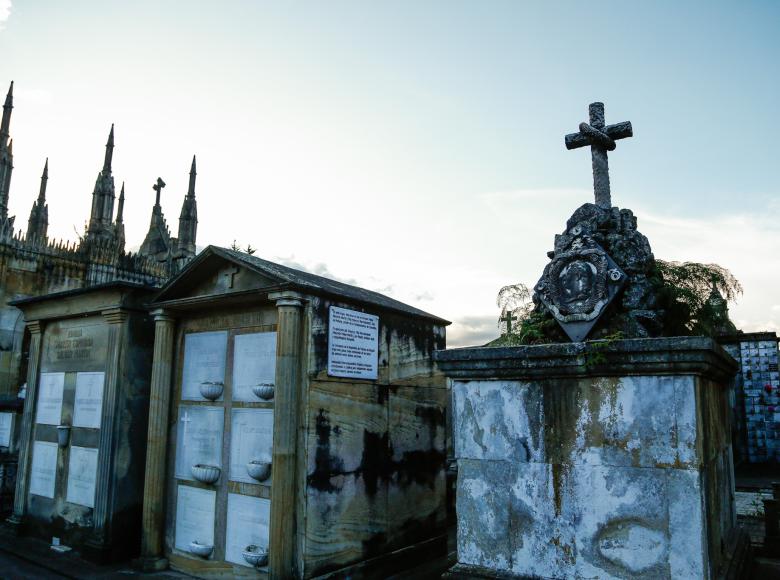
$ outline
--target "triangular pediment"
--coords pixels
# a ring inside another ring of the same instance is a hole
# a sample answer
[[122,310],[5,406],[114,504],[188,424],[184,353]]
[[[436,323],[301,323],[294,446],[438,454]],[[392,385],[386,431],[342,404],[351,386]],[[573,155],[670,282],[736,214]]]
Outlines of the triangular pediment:
[[285,281],[258,272],[248,267],[214,252],[207,248],[184,268],[181,272],[164,287],[154,302],[184,299],[193,297],[214,296],[248,291],[276,286]]

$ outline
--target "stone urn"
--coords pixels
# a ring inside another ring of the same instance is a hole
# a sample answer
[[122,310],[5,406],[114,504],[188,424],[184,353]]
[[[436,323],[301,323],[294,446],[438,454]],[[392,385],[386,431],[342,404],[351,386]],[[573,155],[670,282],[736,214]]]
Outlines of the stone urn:
[[203,544],[197,541],[192,541],[189,545],[189,552],[200,557],[205,558],[209,557],[213,551],[214,545],[209,545]]
[[274,396],[274,388],[275,388],[273,383],[260,383],[252,387],[253,392],[256,396],[262,400],[266,401],[270,401]]
[[246,464],[247,473],[254,479],[261,482],[266,480],[270,477],[271,471],[271,461],[256,460],[252,460]]
[[218,480],[221,474],[221,468],[216,466],[204,464],[196,464],[191,467],[191,472],[193,476],[197,481],[208,484],[213,484]]
[[62,448],[67,447],[69,442],[71,426],[67,425],[58,425],[57,428],[57,438],[59,447]]
[[247,563],[254,567],[261,567],[267,565],[268,561],[268,552],[265,547],[254,545],[249,545],[242,552],[243,557]]
[[220,381],[205,381],[200,384],[200,394],[206,399],[210,401],[214,401],[222,395],[224,388],[224,383]]

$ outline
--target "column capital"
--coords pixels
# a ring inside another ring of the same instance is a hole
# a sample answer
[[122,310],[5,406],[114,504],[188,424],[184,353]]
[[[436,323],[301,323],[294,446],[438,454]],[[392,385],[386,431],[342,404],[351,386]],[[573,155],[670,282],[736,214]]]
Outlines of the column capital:
[[121,308],[117,307],[102,311],[101,313],[108,324],[119,324],[125,321],[128,316],[128,312]]
[[40,320],[34,320],[30,321],[26,321],[26,326],[29,330],[31,334],[36,335],[41,334],[43,330],[44,322]]
[[171,311],[163,308],[158,308],[151,311],[151,313],[156,323],[157,322],[170,322],[175,321],[175,317],[172,315]]
[[302,294],[294,291],[282,291],[280,292],[272,292],[268,294],[268,298],[276,303],[276,307],[285,306],[302,307],[305,300]]

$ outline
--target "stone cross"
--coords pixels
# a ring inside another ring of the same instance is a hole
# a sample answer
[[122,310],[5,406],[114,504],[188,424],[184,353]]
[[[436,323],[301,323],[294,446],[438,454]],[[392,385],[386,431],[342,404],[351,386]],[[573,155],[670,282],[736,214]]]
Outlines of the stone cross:
[[159,177],[158,176],[156,183],[153,187],[153,188],[156,192],[156,205],[160,205],[160,197],[161,191],[166,185],[164,181]]
[[611,125],[605,126],[604,103],[596,102],[589,105],[589,123],[580,123],[578,133],[569,134],[565,136],[566,148],[570,150],[588,145],[591,145],[595,203],[600,207],[608,209],[612,207],[611,201],[607,152],[616,149],[616,140],[634,136],[631,122],[623,122]]
[[233,271],[228,272],[223,275],[230,278],[229,279],[228,288],[234,288],[235,278],[235,277],[240,271],[240,267],[236,266]]
[[511,311],[507,311],[506,315],[499,320],[506,322],[506,335],[511,334],[512,328],[512,322],[518,318],[512,315]]
[[186,409],[183,418],[182,416],[181,422],[184,423],[183,437],[185,440],[185,445],[186,443],[188,427],[189,424],[192,420],[189,415],[189,413]]

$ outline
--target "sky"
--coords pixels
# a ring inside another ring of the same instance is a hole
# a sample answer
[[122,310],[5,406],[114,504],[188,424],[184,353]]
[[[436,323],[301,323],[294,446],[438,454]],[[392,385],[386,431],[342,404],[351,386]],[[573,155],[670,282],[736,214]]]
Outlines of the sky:
[[114,178],[126,184],[125,219],[128,247],[139,247],[148,228],[158,175],[168,184],[162,194],[163,209],[174,236],[193,154],[197,154],[198,245],[252,245],[260,256],[378,291],[450,320],[448,346],[478,345],[498,335],[496,296],[502,286],[519,282],[532,286],[540,276],[555,238],[577,206],[593,200],[589,150],[566,151],[563,138],[587,118],[589,102],[604,101],[607,122],[632,121],[635,137],[621,141],[609,157],[613,205],[633,210],[658,259],[717,263],[733,271],[745,292],[730,309],[736,325],[746,331],[780,330],[780,165],[776,148],[780,117],[780,3],[772,1],[542,2],[411,2],[104,1],[0,0],[0,91],[15,80],[12,132],[15,164],[9,206],[20,227],[26,224],[45,159],[49,157],[49,236],[71,240],[83,231],[111,122],[115,124]]

